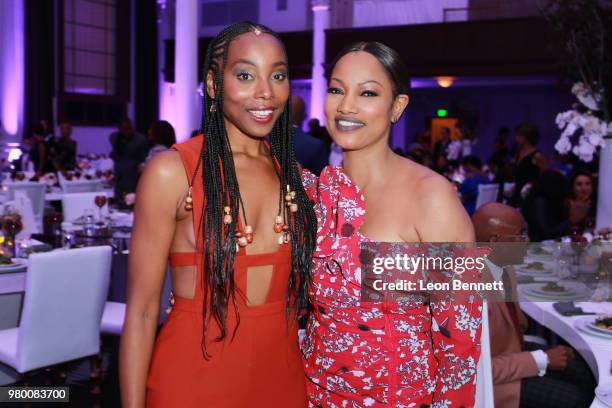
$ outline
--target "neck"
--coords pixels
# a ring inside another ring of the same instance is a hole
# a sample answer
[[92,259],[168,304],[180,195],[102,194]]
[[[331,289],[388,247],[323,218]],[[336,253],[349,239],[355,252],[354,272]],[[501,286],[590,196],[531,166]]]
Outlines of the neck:
[[387,143],[388,138],[386,137],[373,144],[362,149],[349,151],[344,151],[344,169],[347,174],[364,192],[368,185],[384,183],[388,177],[390,165],[394,160],[396,156],[389,147]]
[[264,143],[265,139],[257,137],[250,136],[244,133],[225,119],[225,124],[228,136],[228,138],[233,154],[243,154],[249,156],[258,156],[266,153],[266,149]]

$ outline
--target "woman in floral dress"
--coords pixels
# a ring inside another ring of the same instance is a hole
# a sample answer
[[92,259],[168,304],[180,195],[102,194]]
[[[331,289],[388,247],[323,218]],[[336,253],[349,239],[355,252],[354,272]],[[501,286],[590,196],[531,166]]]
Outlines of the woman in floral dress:
[[393,153],[389,145],[390,130],[408,104],[408,78],[398,55],[382,43],[357,43],[343,50],[333,64],[325,106],[327,128],[333,139],[344,151],[344,167],[327,166],[317,180],[305,185],[314,202],[319,223],[310,296],[313,310],[309,318],[303,349],[310,407],[469,407],[474,405],[476,367],[479,357],[482,304],[476,296],[457,302],[418,297],[408,302],[367,302],[362,300],[360,246],[368,242],[473,242],[474,234],[471,223],[452,187],[444,178],[426,168]]

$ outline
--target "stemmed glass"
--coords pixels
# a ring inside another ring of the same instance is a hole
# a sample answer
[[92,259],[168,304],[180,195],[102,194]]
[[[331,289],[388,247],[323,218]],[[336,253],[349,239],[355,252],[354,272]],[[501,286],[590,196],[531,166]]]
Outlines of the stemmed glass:
[[102,223],[102,207],[107,204],[107,199],[106,195],[102,194],[100,194],[95,196],[95,201],[94,199],[95,204],[99,209],[99,222]]
[[6,246],[10,250],[12,254],[15,254],[15,238],[18,233],[23,229],[22,221],[20,216],[15,214],[11,214],[4,217],[2,224],[2,228],[7,238]]

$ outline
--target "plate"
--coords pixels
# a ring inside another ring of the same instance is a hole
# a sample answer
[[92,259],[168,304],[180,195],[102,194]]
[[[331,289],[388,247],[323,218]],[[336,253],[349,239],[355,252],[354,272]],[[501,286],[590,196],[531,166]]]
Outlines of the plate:
[[591,329],[592,330],[599,332],[607,336],[611,336],[612,338],[612,329],[610,330],[609,330],[599,327],[594,323],[597,318],[598,317],[593,317],[589,323],[588,321],[587,327]]
[[601,384],[595,388],[595,393],[596,397],[605,405],[608,407],[612,407],[612,383]]
[[516,269],[517,273],[534,276],[539,276],[549,274],[553,271],[553,268],[549,268],[544,263],[544,267],[543,269],[539,269],[527,268],[528,264],[519,264],[521,265],[516,265],[515,269]]
[[0,265],[0,273],[11,272],[23,270],[27,269],[27,265],[22,262],[18,260],[10,264],[4,264]]
[[544,288],[546,284],[530,287],[531,292],[543,295],[561,296],[570,296],[582,294],[586,289],[584,285],[574,282],[559,282],[558,284],[567,290],[559,292],[545,290]]
[[585,316],[580,318],[579,318],[574,321],[574,327],[579,331],[586,334],[604,339],[611,340],[612,336],[598,331],[592,330],[588,324],[594,320],[594,316]]
[[535,285],[530,284],[519,287],[519,290],[523,296],[526,296],[530,300],[553,301],[557,301],[561,300],[565,301],[585,299],[589,297],[587,292],[584,290],[566,294],[562,294],[553,292],[538,292],[537,289],[541,287],[543,283],[539,283]]

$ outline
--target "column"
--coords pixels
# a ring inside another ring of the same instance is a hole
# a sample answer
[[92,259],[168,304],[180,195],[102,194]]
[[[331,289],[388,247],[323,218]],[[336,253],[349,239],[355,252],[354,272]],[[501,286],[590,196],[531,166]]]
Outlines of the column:
[[607,137],[605,140],[605,145],[600,152],[599,177],[596,228],[608,227],[612,228],[612,182],[609,180],[612,180],[612,137]]
[[197,91],[198,79],[197,74],[198,60],[198,25],[198,4],[197,0],[181,0],[176,2],[175,43],[175,72],[174,113],[175,121],[174,125],[178,142],[188,139],[192,131],[200,126],[196,114]]
[[310,117],[319,119],[322,125],[324,125],[324,103],[327,85],[324,68],[325,58],[325,29],[329,28],[330,15],[329,6],[329,0],[312,0],[313,22],[313,59],[311,88]]
[[24,81],[25,73],[24,6],[24,0],[2,0],[0,4],[0,27],[2,27],[2,33],[0,40],[0,135],[7,136],[8,140],[21,141],[24,124],[24,102],[25,86]]

